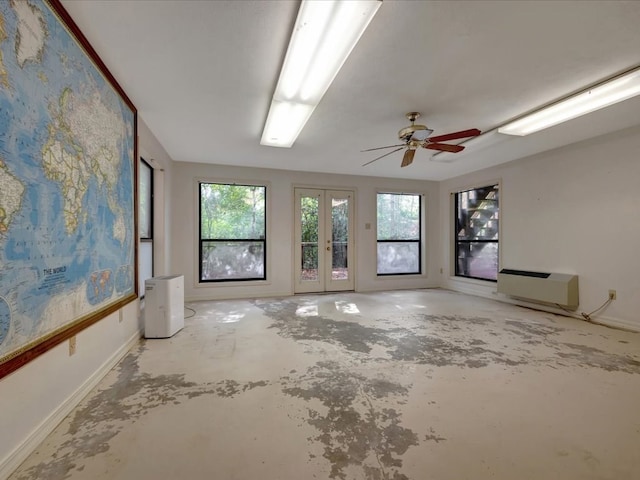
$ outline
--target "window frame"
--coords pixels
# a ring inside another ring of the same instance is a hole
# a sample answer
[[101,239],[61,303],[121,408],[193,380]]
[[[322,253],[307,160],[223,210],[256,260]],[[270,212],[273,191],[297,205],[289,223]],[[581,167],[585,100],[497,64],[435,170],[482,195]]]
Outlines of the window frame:
[[153,241],[154,235],[154,192],[154,170],[152,166],[146,161],[141,157],[139,157],[140,164],[149,171],[149,193],[148,197],[149,205],[148,213],[149,227],[149,236],[145,237],[139,235],[140,241]]
[[145,298],[145,292],[144,283],[141,279],[143,275],[141,265],[141,261],[143,254],[141,244],[150,245],[151,249],[151,277],[155,274],[154,229],[154,168],[141,155],[138,159],[138,175],[137,179],[138,187],[140,190],[141,177],[140,168],[144,168],[148,170],[149,176],[148,209],[148,236],[142,236],[140,226],[140,218],[142,210],[142,206],[140,200],[140,191],[138,191],[138,219],[137,232],[139,245],[138,260],[138,268],[137,281],[139,286],[139,290],[138,294],[139,298]]
[[[405,276],[411,275],[415,276],[423,274],[424,224],[425,224],[424,214],[425,210],[425,194],[414,192],[403,192],[384,190],[376,191],[376,277],[382,277]],[[380,240],[378,237],[378,195],[394,195],[413,196],[418,197],[418,240],[394,239],[388,239]],[[397,243],[418,244],[418,270],[411,272],[400,272],[378,273],[378,245],[382,243]]]
[[[202,179],[196,179],[196,194],[198,205],[198,228],[197,247],[198,275],[197,282],[199,285],[218,284],[222,283],[227,284],[239,282],[245,284],[248,282],[263,282],[267,281],[268,272],[267,268],[268,262],[267,238],[268,226],[269,186],[267,183],[255,182]],[[227,238],[202,238],[202,184],[221,185],[233,187],[251,187],[262,188],[264,193],[264,233],[263,238],[243,238],[239,239]],[[210,279],[203,279],[203,244],[207,242],[245,243],[250,242],[262,243],[263,261],[263,273],[261,277]]]
[[[456,278],[465,279],[478,280],[488,282],[497,283],[497,274],[499,270],[500,258],[500,236],[501,220],[499,215],[500,211],[500,203],[501,181],[490,181],[483,185],[463,189],[452,192],[453,198],[453,253],[452,257],[453,263],[453,273]],[[460,194],[488,188],[496,189],[498,193],[498,226],[497,239],[466,239],[460,240],[458,237],[458,232],[460,228],[458,221],[458,209],[460,198]],[[461,244],[474,244],[481,243],[486,244],[493,243],[497,245],[497,256],[496,279],[461,274],[459,270],[459,249]]]

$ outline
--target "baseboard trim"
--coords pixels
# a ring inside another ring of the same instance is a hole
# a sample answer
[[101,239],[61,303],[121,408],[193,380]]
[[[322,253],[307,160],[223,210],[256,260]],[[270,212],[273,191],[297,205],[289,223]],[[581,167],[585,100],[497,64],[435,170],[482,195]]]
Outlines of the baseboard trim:
[[[640,333],[640,327],[638,324],[615,318],[611,317],[601,316],[597,316],[588,323],[592,323],[602,325],[608,327],[629,331],[636,332]],[[577,318],[583,319],[584,318],[578,315],[573,315]]]
[[285,292],[279,292],[262,293],[255,293],[249,294],[245,292],[241,292],[236,294],[232,293],[231,294],[227,293],[222,296],[209,295],[189,296],[184,299],[185,304],[188,303],[193,303],[207,301],[241,300],[248,300],[258,298],[273,298],[288,297],[293,295],[293,293],[289,291]]
[[590,323],[623,330],[635,332],[640,332],[640,325],[617,318],[604,316],[596,316],[591,320],[587,320],[578,312],[570,312],[551,306],[542,304],[527,302],[527,301],[510,298],[498,293],[493,289],[483,288],[445,288],[457,292],[486,298],[531,309],[574,318]]
[[492,282],[480,281],[472,279],[460,279],[456,278],[455,280],[451,280],[445,283],[445,285],[441,288],[461,293],[488,298],[495,298],[492,294],[496,289],[496,283]]
[[104,377],[140,340],[143,334],[142,330],[136,332],[108,359],[74,392],[31,432],[29,436],[0,462],[0,479],[7,479],[59,424]]

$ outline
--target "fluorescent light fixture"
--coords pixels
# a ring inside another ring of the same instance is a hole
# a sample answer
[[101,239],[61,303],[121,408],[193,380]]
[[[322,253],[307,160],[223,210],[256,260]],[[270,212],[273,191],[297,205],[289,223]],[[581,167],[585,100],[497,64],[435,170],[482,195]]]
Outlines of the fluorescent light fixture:
[[581,92],[500,127],[497,131],[504,134],[523,136],[536,132],[625,100],[640,94],[640,67],[626,73],[613,78]]
[[382,0],[303,0],[301,4],[277,86],[273,97],[260,144],[287,148],[292,146],[299,134],[346,60],[380,6]]

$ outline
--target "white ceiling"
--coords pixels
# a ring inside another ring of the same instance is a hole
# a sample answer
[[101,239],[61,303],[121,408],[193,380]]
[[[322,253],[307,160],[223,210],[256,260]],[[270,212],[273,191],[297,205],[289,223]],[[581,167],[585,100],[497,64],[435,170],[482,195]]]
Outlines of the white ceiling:
[[138,113],[174,160],[180,161],[404,178],[441,180],[631,126],[640,124],[640,97],[523,138],[492,134],[448,163],[431,160],[432,151],[420,149],[412,166],[400,169],[401,151],[363,168],[362,164],[375,157],[377,152],[360,153],[362,149],[398,143],[397,131],[409,123],[404,116],[409,110],[423,112],[419,122],[435,130],[435,135],[471,128],[488,131],[524,113],[612,75],[640,65],[640,1],[416,1],[386,0],[291,149],[260,146],[260,137],[299,5],[298,1],[61,0],[64,5],[138,109]]

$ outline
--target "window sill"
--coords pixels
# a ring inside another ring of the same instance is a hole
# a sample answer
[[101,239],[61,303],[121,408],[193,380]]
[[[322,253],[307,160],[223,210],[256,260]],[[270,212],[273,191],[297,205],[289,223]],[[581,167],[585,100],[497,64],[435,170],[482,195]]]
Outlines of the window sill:
[[498,282],[494,280],[488,280],[476,278],[467,277],[452,275],[450,275],[449,278],[450,281],[457,281],[467,283],[477,284],[484,285],[494,285]]
[[384,275],[376,275],[376,280],[397,279],[424,279],[428,278],[426,274],[386,274]]
[[203,282],[197,281],[194,288],[216,288],[239,287],[248,287],[267,286],[272,284],[272,282],[268,280],[257,280],[237,281],[232,281]]

